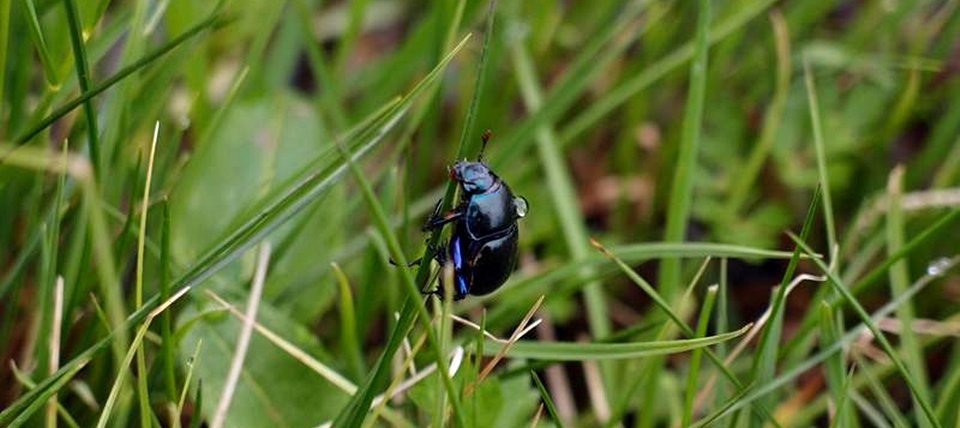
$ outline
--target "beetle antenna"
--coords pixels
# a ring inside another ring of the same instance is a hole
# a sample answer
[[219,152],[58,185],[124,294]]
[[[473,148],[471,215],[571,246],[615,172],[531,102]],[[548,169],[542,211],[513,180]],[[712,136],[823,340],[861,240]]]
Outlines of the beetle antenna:
[[492,132],[490,129],[486,129],[481,135],[482,144],[480,152],[478,156],[478,161],[482,161],[484,152],[488,142],[492,136]]

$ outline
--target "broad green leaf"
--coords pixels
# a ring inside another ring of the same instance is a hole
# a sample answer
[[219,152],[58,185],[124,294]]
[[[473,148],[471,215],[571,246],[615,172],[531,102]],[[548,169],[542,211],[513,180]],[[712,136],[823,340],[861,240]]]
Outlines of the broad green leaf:
[[[322,133],[312,106],[288,94],[279,94],[263,99],[240,103],[230,110],[216,134],[192,156],[171,196],[173,202],[171,217],[173,254],[179,259],[178,264],[187,265],[220,238],[230,232],[241,219],[246,219],[265,196],[274,192],[317,157]],[[303,221],[303,227],[297,227],[295,235],[291,235],[298,220],[288,223],[269,236],[276,246],[284,242],[289,250],[270,267],[270,278],[281,277],[282,281],[269,280],[263,295],[269,302],[282,293],[284,287],[299,281],[316,281],[316,278],[302,278],[299,274],[323,258],[325,246],[315,245],[340,226],[330,222],[331,216],[324,213],[322,199]],[[304,304],[293,308],[295,313],[307,315],[322,310],[331,300],[335,290],[331,287],[301,287],[297,301]],[[250,266],[235,263],[219,277],[237,286]]]
[[[314,426],[326,420],[330,420],[347,401],[348,395],[258,334],[253,334],[244,362],[242,372],[227,415],[226,427],[297,427]],[[195,378],[201,379],[204,399],[213,404],[219,401],[236,345],[236,338],[241,328],[239,320],[225,312],[209,314],[195,322],[189,323],[197,314],[196,308],[189,308],[182,313],[178,323],[188,323],[188,330],[179,347],[181,362],[192,357],[196,342],[202,340],[204,345],[193,369]],[[304,327],[290,320],[265,302],[261,302],[257,320],[271,330],[281,332],[298,346],[335,367],[335,360],[325,355],[316,338]],[[210,420],[214,406],[204,406],[204,416]],[[234,302],[235,305],[243,306],[243,302]]]

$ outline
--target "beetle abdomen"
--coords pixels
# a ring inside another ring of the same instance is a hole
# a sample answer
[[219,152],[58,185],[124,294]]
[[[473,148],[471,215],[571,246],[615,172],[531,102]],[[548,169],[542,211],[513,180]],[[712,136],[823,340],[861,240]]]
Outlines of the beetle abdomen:
[[481,242],[475,243],[476,247],[473,257],[473,263],[466,264],[470,272],[464,272],[468,278],[469,286],[468,293],[474,295],[483,295],[491,293],[500,287],[508,278],[516,265],[518,238],[514,224],[513,229],[499,237]]

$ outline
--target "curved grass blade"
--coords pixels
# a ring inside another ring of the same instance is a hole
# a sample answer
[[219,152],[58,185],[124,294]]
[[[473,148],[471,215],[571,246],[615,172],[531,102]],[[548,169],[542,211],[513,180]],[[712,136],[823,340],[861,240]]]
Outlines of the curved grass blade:
[[[576,284],[557,288],[558,283],[563,284],[562,280],[573,276],[585,266],[592,266],[597,277],[608,274],[615,269],[608,258],[597,254],[582,260],[566,262],[530,276],[509,282],[502,288],[510,290],[508,294],[504,292],[495,294],[509,297],[501,297],[502,303],[490,309],[488,323],[497,324],[523,310],[518,308],[525,306],[542,294],[548,294],[548,299],[562,298],[572,292]],[[676,243],[652,242],[654,243],[630,244],[609,249],[626,263],[634,263],[666,257],[695,258],[711,257],[722,257],[752,259],[768,258],[773,259],[790,259],[792,252],[770,250],[734,245],[696,242]],[[468,309],[496,297],[486,296],[464,302],[461,306]]]
[[[699,338],[661,341],[625,343],[579,342],[553,342],[525,340],[514,342],[505,354],[510,357],[540,360],[565,361],[601,360],[638,358],[673,354],[702,348],[738,337],[746,333],[752,325],[749,324],[738,330],[718,335]],[[486,340],[484,347],[484,355],[496,355],[505,345],[491,340]]]

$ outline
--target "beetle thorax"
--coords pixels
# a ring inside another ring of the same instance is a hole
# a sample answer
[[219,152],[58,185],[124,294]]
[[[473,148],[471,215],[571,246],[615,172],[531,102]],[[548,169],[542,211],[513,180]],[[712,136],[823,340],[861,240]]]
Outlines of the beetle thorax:
[[463,191],[468,194],[474,194],[485,193],[496,185],[498,180],[497,176],[490,170],[488,166],[481,162],[463,161],[454,164],[451,169],[451,175],[460,185]]

